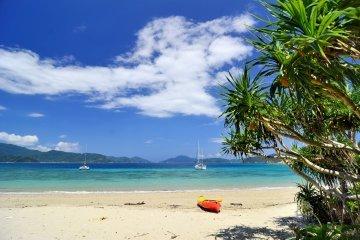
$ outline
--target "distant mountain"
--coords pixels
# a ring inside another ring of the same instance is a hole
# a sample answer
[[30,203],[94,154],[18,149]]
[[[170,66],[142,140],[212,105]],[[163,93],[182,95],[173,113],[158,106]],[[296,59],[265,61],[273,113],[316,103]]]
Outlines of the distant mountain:
[[193,158],[183,155],[179,155],[179,156],[172,158],[167,159],[160,162],[160,163],[169,164],[190,164],[195,162],[196,160],[197,159]]
[[40,151],[27,149],[28,148],[18,146],[16,145],[0,143],[0,155],[4,154],[7,155],[25,155],[23,156],[31,155],[33,154],[40,153]]
[[[187,156],[182,155],[172,158],[170,158],[160,162],[160,163],[165,164],[193,164],[197,161],[195,160],[197,159],[193,158]],[[206,158],[202,161],[206,164],[220,164],[225,163],[223,164],[230,163],[240,163],[240,161],[236,159],[215,158],[214,158]]]
[[217,163],[215,164],[224,163],[240,163],[242,162],[238,159],[233,159],[217,158],[208,158],[204,159],[204,161],[206,164],[210,164]]
[[[84,154],[67,152],[52,150],[47,152],[43,152],[36,150],[27,149],[27,148],[9,144],[0,143],[0,162],[67,162],[71,163],[76,162],[80,162],[84,161]],[[87,153],[86,158],[88,163],[150,163],[150,161],[143,159],[139,157],[131,157],[133,158],[125,157],[120,157],[106,156],[101,154],[91,153]]]
[[[215,158],[206,158],[202,161],[206,164],[224,164],[243,163],[251,163],[249,164],[256,163],[265,163],[280,162],[280,160],[277,160],[270,162],[267,159],[258,157],[247,157],[249,158],[239,159],[235,159]],[[160,163],[165,164],[193,164],[197,161],[195,160],[197,159],[189,157],[187,156],[182,155],[172,158],[170,158],[160,162]]]
[[[52,150],[47,152],[43,152],[9,144],[0,143],[0,162],[46,162],[50,163],[54,162],[71,163],[78,163],[84,161],[84,154]],[[110,156],[94,153],[87,153],[86,158],[88,163],[141,163],[145,164],[151,162],[145,159],[138,157],[118,157]],[[267,159],[256,157],[250,157],[241,160],[237,159],[213,158],[207,158],[203,160],[205,164],[221,164],[244,163],[268,163]],[[160,162],[162,164],[185,165],[190,165],[195,163],[196,159],[184,155],[180,155],[174,158],[170,158]],[[281,162],[280,161],[271,161],[274,162]]]

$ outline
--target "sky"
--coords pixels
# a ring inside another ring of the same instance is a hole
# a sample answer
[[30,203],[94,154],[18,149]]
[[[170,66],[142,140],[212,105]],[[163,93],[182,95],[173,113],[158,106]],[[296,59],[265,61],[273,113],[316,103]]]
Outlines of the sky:
[[68,0],[58,1],[0,0],[0,141],[43,151],[55,150],[79,152],[93,152],[116,156],[139,156],[155,162],[178,155],[195,156],[198,140],[207,158],[221,156],[221,137],[226,134],[220,114],[223,108],[220,85],[224,83],[227,71],[237,75],[241,73],[245,60],[249,60],[256,52],[246,40],[249,35],[249,27],[256,26],[258,20],[251,15],[264,16],[264,11],[257,1],[243,0],[123,0]]

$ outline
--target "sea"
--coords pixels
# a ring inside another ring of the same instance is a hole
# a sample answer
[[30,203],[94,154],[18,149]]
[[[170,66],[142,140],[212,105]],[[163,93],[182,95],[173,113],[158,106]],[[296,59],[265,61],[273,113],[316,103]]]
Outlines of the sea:
[[262,189],[265,188],[283,188],[294,187],[301,180],[286,165],[280,164],[220,164],[208,165],[207,170],[203,171],[195,170],[192,165],[173,165],[151,164],[89,164],[91,170],[85,171],[78,170],[80,164],[66,163],[0,163],[0,193],[62,193],[119,192],[123,192],[132,191],[136,192],[155,191],[182,191],[205,190],[228,190],[250,188]]

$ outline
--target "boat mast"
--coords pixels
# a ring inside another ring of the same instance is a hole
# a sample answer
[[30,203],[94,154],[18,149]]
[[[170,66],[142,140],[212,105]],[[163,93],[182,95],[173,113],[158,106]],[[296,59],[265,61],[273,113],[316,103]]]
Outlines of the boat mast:
[[201,151],[201,163],[203,164],[204,157],[204,153],[202,149]]
[[198,139],[197,148],[197,163],[200,163],[200,152],[199,141]]
[[86,156],[87,148],[87,144],[86,144],[84,156],[84,165],[86,165]]

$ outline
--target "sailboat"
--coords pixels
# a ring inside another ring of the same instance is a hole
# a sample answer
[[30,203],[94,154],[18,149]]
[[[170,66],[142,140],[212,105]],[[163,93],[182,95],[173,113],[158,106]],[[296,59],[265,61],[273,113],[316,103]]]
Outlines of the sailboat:
[[203,162],[203,154],[200,153],[199,143],[198,141],[197,157],[197,161],[194,167],[195,167],[196,170],[206,170],[206,166]]
[[86,154],[87,148],[86,146],[86,150],[84,154],[84,160],[83,165],[79,167],[79,170],[90,170],[90,168],[86,163]]

